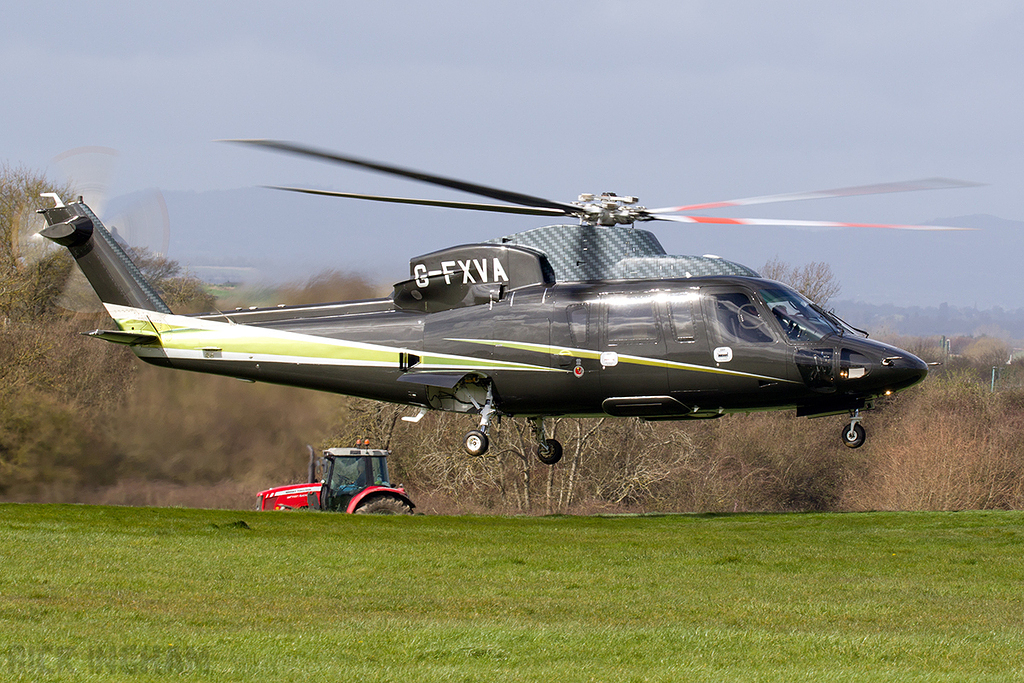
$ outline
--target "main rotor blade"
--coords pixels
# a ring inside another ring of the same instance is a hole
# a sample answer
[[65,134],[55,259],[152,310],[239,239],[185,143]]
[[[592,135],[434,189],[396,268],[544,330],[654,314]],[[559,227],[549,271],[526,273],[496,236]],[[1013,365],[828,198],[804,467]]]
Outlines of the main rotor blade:
[[843,227],[874,228],[923,231],[951,231],[974,230],[974,228],[947,226],[859,223],[804,220],[743,218],[728,218],[704,216],[666,215],[651,216],[646,220],[656,220],[689,223],[731,225],[778,226],[809,227]]
[[703,210],[726,207],[828,198],[847,197],[865,195],[927,190],[947,189],[982,186],[982,183],[942,178],[930,178],[918,180],[857,186],[818,191],[791,193],[745,198],[725,201],[660,208],[647,210],[647,213],[653,215],[683,211]]
[[345,156],[332,152],[290,142],[260,139],[238,139],[225,141],[262,147],[283,152],[316,158],[326,161],[359,167],[387,174],[399,176],[519,205],[544,208],[560,211],[565,215],[579,215],[579,207],[546,199],[454,179],[358,158]]
[[361,194],[283,186],[265,186],[271,189],[326,196],[359,199],[384,202],[432,206],[461,209],[544,216],[565,216],[566,212],[558,209],[505,205],[409,198]]

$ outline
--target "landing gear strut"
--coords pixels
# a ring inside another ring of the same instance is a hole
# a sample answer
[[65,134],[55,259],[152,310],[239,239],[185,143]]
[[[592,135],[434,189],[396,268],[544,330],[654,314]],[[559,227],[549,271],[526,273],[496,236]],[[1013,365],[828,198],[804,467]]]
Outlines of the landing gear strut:
[[852,410],[849,426],[844,427],[841,437],[844,444],[850,448],[858,448],[863,445],[866,438],[866,432],[863,426],[860,424],[861,418],[858,410]]
[[552,465],[560,461],[563,451],[561,444],[557,440],[547,438],[543,417],[537,417],[530,420],[532,424],[534,433],[538,444],[537,457],[543,464]]
[[486,398],[482,407],[471,398],[475,407],[479,410],[481,418],[479,428],[468,432],[464,435],[463,446],[467,453],[472,456],[481,456],[487,452],[489,445],[488,433],[492,418],[499,416],[493,405],[493,386],[488,383]]

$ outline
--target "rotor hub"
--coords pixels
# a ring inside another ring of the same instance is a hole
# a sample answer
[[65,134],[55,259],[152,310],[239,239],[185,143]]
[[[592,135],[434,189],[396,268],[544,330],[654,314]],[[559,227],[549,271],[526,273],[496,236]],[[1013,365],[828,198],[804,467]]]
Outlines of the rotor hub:
[[578,216],[584,224],[591,225],[611,226],[618,225],[631,225],[646,213],[645,207],[638,205],[638,198],[634,196],[620,196],[611,192],[606,192],[599,195],[586,193],[579,195],[578,200],[571,204],[580,208]]

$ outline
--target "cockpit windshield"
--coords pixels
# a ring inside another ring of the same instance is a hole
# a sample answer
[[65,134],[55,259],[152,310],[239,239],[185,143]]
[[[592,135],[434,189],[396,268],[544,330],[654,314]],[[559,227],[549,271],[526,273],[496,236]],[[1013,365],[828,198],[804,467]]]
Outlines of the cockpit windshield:
[[813,308],[810,302],[792,290],[774,288],[760,290],[760,295],[779,323],[789,340],[800,342],[816,342],[831,334],[841,334],[841,330]]

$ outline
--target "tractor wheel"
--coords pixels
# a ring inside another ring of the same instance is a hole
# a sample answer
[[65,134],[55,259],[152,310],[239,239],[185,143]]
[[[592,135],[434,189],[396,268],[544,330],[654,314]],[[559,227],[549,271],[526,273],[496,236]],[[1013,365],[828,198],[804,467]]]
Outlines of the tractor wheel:
[[393,496],[379,496],[360,506],[353,512],[356,514],[386,514],[391,515],[412,514],[412,508],[405,501]]

